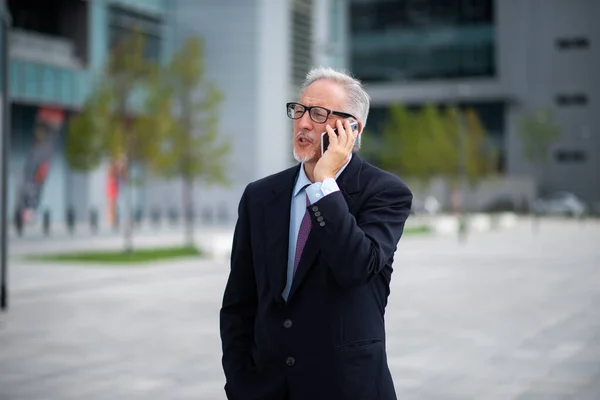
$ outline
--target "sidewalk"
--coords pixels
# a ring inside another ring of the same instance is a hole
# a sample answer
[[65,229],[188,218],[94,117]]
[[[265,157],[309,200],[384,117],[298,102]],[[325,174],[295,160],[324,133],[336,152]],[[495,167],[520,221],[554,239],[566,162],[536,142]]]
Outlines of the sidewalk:
[[[408,236],[401,241],[394,268],[391,293],[386,312],[388,359],[399,399],[489,400],[560,399],[595,400],[600,399],[600,321],[598,317],[599,292],[600,223],[581,224],[571,221],[547,221],[536,234],[524,223],[509,229],[475,233],[462,245],[452,235]],[[11,283],[10,310],[0,314],[0,400],[103,400],[107,399],[146,400],[224,400],[218,318],[221,299],[229,268],[227,260],[194,258],[134,267],[44,264],[11,260],[9,278]],[[139,241],[152,246],[167,240],[166,236],[147,236]],[[60,247],[80,241],[59,241]]]

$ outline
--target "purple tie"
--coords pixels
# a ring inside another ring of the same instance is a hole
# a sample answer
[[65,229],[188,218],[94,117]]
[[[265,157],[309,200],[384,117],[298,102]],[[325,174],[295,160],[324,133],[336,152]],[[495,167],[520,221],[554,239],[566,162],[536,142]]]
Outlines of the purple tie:
[[[298,234],[295,256],[294,263],[294,268],[293,273],[295,275],[300,258],[311,228],[311,222],[309,214],[308,208],[307,208],[301,223]],[[305,192],[306,199],[306,203],[307,207],[310,205],[310,201],[308,197]]]

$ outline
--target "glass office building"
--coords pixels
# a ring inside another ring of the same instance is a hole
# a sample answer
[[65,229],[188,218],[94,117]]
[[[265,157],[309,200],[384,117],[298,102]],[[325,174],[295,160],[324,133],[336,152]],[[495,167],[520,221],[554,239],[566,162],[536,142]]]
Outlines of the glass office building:
[[367,82],[406,81],[474,77],[492,77],[496,74],[495,61],[494,13],[492,0],[381,0],[365,1],[357,0],[352,2],[350,15],[352,40],[351,51],[351,60],[354,72]]
[[[372,98],[372,111],[367,129],[377,135],[386,121],[390,104],[401,103],[410,108],[419,108],[426,104],[446,105],[454,104],[475,109],[491,139],[500,151],[502,161],[498,167],[505,179],[535,177],[539,192],[571,191],[592,202],[600,201],[600,184],[590,184],[586,177],[600,170],[600,138],[597,119],[600,84],[598,74],[600,58],[597,43],[600,39],[600,26],[596,21],[600,11],[600,2],[592,0],[545,0],[540,2],[497,0],[350,0],[350,58],[352,71],[367,84]],[[541,108],[550,109],[560,126],[563,135],[551,146],[543,182],[539,169],[524,156],[518,132],[519,122],[523,116]]]

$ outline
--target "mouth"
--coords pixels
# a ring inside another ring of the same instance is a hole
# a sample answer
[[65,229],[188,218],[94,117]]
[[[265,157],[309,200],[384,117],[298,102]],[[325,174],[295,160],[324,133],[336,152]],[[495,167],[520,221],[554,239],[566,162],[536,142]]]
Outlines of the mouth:
[[307,136],[301,135],[297,137],[296,142],[300,147],[304,147],[311,146],[314,144],[314,141],[310,138]]

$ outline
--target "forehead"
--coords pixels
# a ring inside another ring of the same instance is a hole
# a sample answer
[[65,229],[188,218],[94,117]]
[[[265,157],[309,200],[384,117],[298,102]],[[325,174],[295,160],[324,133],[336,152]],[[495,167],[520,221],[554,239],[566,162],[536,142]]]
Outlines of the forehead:
[[343,110],[345,105],[346,95],[345,89],[338,83],[326,80],[318,80],[309,85],[300,96],[299,102],[308,106],[320,106],[336,110]]

